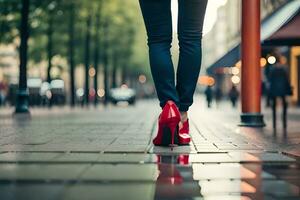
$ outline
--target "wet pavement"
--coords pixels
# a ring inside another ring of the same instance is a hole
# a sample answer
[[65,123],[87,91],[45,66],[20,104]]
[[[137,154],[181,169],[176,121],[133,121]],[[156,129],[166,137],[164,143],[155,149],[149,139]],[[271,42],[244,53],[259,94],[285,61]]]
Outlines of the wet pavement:
[[3,111],[0,115],[0,199],[38,199],[68,199],[72,200],[81,199],[146,199],[211,199],[232,200],[265,199],[269,200],[278,199],[300,199],[300,174],[299,143],[300,135],[297,131],[300,125],[295,124],[298,120],[298,113],[294,110],[289,122],[289,128],[285,137],[278,131],[276,137],[269,126],[264,129],[251,129],[237,127],[238,113],[230,108],[225,106],[220,109],[207,110],[202,103],[196,103],[190,115],[192,142],[190,146],[177,147],[173,149],[152,146],[151,139],[156,131],[156,120],[159,110],[153,101],[139,102],[136,107],[114,107],[82,110],[76,109],[72,111],[66,108],[54,109],[50,111],[33,109],[31,118],[22,116],[12,118],[8,111]]

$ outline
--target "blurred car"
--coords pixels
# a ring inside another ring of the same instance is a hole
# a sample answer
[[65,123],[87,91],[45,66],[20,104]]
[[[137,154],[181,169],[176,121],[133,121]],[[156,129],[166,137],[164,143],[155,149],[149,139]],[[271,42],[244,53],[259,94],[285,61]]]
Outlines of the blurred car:
[[10,83],[8,87],[8,93],[6,99],[6,100],[9,104],[10,106],[14,106],[16,103],[16,99],[18,88],[18,84],[14,83]]
[[77,103],[79,103],[82,107],[84,104],[84,89],[82,88],[78,88],[76,91],[76,99]]
[[42,83],[42,79],[40,78],[28,78],[27,83],[27,85],[29,93],[29,105],[34,106],[40,105],[41,101],[40,90]]
[[48,82],[43,82],[40,89],[41,103],[42,106],[46,106],[50,104],[50,102],[52,95],[50,85]]
[[127,102],[131,105],[135,104],[136,98],[136,91],[133,89],[129,88],[125,86],[123,86],[119,88],[114,88],[110,90],[109,94],[110,100],[113,104],[117,104],[119,102]]
[[54,79],[56,80],[52,80],[50,83],[51,98],[50,103],[52,105],[64,105],[66,100],[65,87],[64,81],[60,79]]

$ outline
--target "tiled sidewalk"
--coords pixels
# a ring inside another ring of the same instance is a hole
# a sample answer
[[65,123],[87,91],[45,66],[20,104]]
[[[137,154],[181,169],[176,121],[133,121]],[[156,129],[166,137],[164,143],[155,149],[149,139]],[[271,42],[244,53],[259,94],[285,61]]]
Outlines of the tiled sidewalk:
[[285,138],[273,136],[269,127],[262,130],[256,130],[237,127],[238,113],[227,106],[210,110],[206,109],[201,99],[196,99],[196,103],[191,110],[190,118],[192,123],[191,130],[193,141],[190,146],[171,148],[152,147],[151,140],[156,130],[156,120],[159,110],[155,102],[149,101],[139,102],[136,107],[114,107],[94,109],[77,109],[72,111],[66,108],[50,110],[32,110],[32,118],[16,117],[12,118],[9,112],[5,111],[0,114],[0,199],[105,199],[219,199],[223,200],[230,199],[300,199],[300,163],[297,156],[299,136],[295,133],[296,125],[292,122],[298,119],[291,118],[292,128],[289,134]]

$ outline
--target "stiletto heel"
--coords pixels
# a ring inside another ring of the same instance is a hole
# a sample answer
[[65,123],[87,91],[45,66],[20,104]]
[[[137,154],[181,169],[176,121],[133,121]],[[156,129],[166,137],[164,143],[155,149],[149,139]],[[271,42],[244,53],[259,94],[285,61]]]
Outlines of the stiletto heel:
[[161,114],[160,114],[158,122],[158,131],[157,136],[153,139],[153,143],[154,145],[163,146],[168,146],[178,144],[178,125],[180,121],[180,113],[176,105],[173,101],[168,101],[164,107]]
[[170,122],[169,127],[171,135],[171,144],[169,145],[174,146],[178,143],[178,141],[177,139],[175,144],[175,138],[179,137],[177,136],[178,132],[178,126],[179,120],[177,123],[176,121],[171,123]]

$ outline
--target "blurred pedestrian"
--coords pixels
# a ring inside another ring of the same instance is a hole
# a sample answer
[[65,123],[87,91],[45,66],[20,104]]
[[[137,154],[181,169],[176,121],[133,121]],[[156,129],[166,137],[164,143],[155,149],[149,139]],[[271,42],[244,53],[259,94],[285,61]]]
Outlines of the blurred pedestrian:
[[273,119],[273,128],[276,129],[276,101],[278,97],[281,99],[283,108],[282,118],[283,128],[286,129],[287,127],[287,103],[286,96],[291,95],[292,95],[292,88],[289,82],[287,67],[280,62],[280,59],[276,59],[278,60],[278,62],[274,64],[270,71],[270,87],[269,94],[271,98],[272,103]]
[[233,85],[230,90],[228,95],[230,100],[232,104],[233,109],[234,108],[236,107],[236,103],[239,97],[239,91],[238,91],[236,86],[234,85]]
[[218,86],[217,86],[214,93],[216,104],[217,108],[219,105],[219,104],[223,97],[223,93],[221,88]]
[[267,64],[265,68],[264,69],[265,81],[263,83],[263,87],[261,88],[264,88],[266,97],[265,100],[266,100],[265,105],[266,107],[270,107],[271,106],[271,102],[270,91],[269,93],[270,89],[270,73],[272,66],[273,65]]
[[7,86],[5,82],[4,81],[0,81],[0,106],[1,106],[5,104],[5,100],[6,98],[5,96],[7,95],[5,95],[7,92]]
[[205,13],[208,0],[178,0],[178,37],[180,49],[179,54],[179,61],[177,69],[177,82],[175,85],[175,73],[170,51],[173,33],[172,26],[171,0],[139,0],[140,5],[146,28],[148,38],[149,54],[151,70],[160,104],[163,109],[159,119],[159,124],[157,136],[152,142],[156,145],[160,145],[167,146],[176,144],[183,145],[189,144],[191,140],[189,133],[189,125],[187,112],[193,101],[193,97],[197,83],[201,66],[202,42],[202,32]]
[[206,99],[208,108],[212,107],[211,106],[211,105],[213,98],[213,91],[211,86],[207,86],[205,90]]

